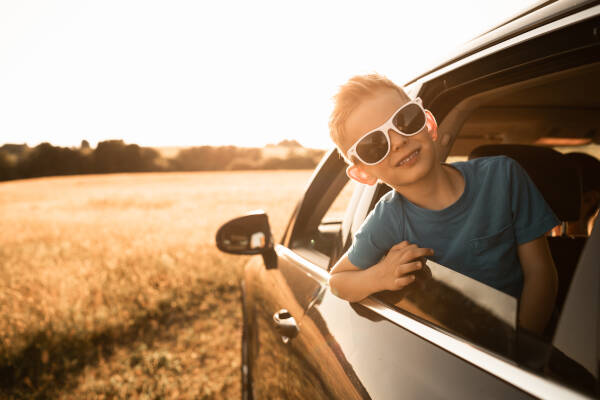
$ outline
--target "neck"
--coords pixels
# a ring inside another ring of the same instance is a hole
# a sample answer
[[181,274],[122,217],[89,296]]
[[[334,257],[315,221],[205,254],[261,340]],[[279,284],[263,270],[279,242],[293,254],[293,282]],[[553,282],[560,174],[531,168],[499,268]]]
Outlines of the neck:
[[444,164],[439,164],[439,168],[433,168],[428,175],[424,177],[417,182],[410,185],[400,186],[395,186],[394,189],[412,203],[422,208],[433,210],[441,210],[448,207],[457,201],[464,191],[465,186],[465,182],[461,173],[454,168]]

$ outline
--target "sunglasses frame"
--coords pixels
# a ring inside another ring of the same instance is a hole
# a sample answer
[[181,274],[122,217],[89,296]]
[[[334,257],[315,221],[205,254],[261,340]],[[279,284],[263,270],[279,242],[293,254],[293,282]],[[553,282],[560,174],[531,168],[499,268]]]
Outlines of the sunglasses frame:
[[[370,166],[375,165],[381,162],[386,158],[390,151],[391,146],[391,142],[388,131],[391,130],[403,136],[409,137],[420,133],[427,124],[427,115],[423,107],[421,98],[416,98],[408,102],[403,105],[393,113],[389,119],[381,125],[375,129],[370,131],[363,135],[347,150],[347,155],[350,160],[354,156],[363,163]],[[387,150],[384,156],[381,157],[378,161],[370,163],[362,159],[358,154],[356,150],[359,143],[366,137],[382,130],[387,142]],[[415,133],[408,134],[399,130],[394,126],[393,121],[398,113],[411,104],[416,104],[422,110],[424,117],[424,121],[423,126],[418,129]]]

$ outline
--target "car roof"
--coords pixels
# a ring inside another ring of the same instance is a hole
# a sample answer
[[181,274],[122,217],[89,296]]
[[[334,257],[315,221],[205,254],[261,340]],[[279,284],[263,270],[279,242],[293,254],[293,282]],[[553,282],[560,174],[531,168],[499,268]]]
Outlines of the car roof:
[[445,60],[433,68],[405,83],[405,87],[424,77],[461,59],[514,37],[539,27],[583,10],[599,2],[596,0],[545,0],[537,2],[498,25],[467,42],[444,59]]

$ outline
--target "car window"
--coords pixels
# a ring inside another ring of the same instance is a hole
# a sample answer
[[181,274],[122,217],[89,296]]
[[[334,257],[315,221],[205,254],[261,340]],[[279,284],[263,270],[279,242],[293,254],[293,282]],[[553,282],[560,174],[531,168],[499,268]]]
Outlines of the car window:
[[311,237],[309,244],[310,248],[324,255],[329,258],[328,267],[338,259],[343,251],[344,239],[342,235],[343,229],[344,218],[351,200],[353,191],[356,188],[352,181],[347,181],[344,186],[339,192],[319,223],[317,229]]
[[341,223],[344,218],[354,190],[356,186],[354,181],[348,181],[339,193],[325,214],[322,220],[322,223],[332,222],[339,222]]
[[343,253],[347,235],[349,230],[347,226],[352,216],[350,206],[357,190],[357,185],[350,182],[345,172],[346,165],[342,158],[336,152],[332,152],[313,178],[296,215],[289,243],[289,248],[324,269],[328,269]]

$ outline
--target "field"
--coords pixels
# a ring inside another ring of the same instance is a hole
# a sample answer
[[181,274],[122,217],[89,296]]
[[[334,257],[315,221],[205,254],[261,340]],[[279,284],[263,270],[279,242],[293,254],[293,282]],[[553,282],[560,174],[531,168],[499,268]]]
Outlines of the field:
[[214,244],[214,233],[224,221],[260,207],[268,212],[275,237],[280,238],[289,217],[308,181],[311,171],[240,172],[125,174],[48,178],[0,183],[0,398],[52,398],[69,399],[92,398],[239,398],[239,383],[241,319],[239,283],[246,258],[219,253]]

